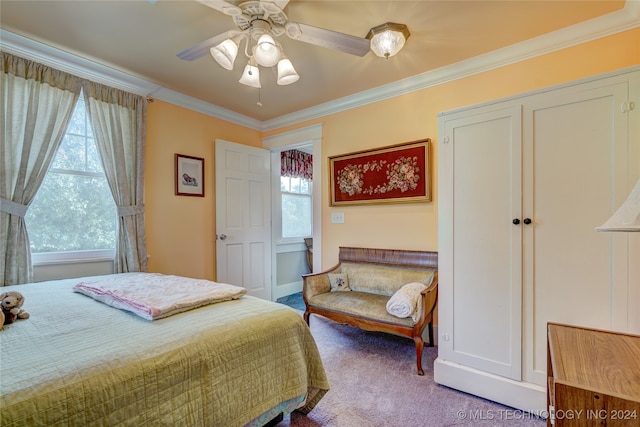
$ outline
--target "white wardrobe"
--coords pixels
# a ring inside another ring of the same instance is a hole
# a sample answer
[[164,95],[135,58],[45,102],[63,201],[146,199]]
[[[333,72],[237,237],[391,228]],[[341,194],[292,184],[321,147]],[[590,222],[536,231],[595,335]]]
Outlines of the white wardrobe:
[[444,113],[439,118],[438,165],[439,281],[438,356],[434,368],[435,382],[543,416],[546,410],[546,324],[551,321],[595,328],[640,333],[640,233],[601,233],[595,231],[623,202],[640,176],[640,66],[561,86]]

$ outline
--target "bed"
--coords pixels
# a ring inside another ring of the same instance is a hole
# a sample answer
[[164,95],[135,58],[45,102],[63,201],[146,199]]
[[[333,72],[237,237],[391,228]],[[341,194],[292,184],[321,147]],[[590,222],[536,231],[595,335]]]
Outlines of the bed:
[[307,414],[330,388],[316,344],[300,314],[286,306],[245,295],[235,300],[214,303],[151,321],[130,312],[112,307],[72,290],[79,282],[134,275],[143,273],[127,274],[52,281],[5,287],[2,292],[14,290],[23,294],[30,317],[5,326],[0,332],[0,423],[3,427],[30,425],[122,425],[261,426],[278,416],[296,410]]

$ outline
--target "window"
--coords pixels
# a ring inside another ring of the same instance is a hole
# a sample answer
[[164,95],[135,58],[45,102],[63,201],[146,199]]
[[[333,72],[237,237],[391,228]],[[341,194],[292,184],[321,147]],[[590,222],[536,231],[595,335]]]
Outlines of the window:
[[307,237],[312,235],[312,183],[310,179],[287,177],[281,176],[282,210],[282,237],[286,238]]
[[62,142],[54,158],[53,163],[31,205],[25,218],[34,262],[72,258],[84,258],[114,255],[116,236],[116,207],[106,180],[86,111],[84,99],[81,94],[76,106]]

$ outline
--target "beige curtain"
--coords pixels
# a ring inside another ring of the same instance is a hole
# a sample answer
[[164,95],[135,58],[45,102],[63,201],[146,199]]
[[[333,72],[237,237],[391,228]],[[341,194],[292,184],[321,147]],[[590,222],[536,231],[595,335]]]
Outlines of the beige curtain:
[[32,282],[33,278],[29,241],[24,219],[27,210],[46,174],[64,134],[80,92],[80,78],[10,54],[2,52],[2,67],[0,75],[3,101],[0,107],[2,115],[0,154],[0,286]]
[[147,102],[146,98],[96,83],[83,81],[82,85],[89,117],[106,176],[118,210],[118,234],[116,248],[116,272],[147,271],[147,262],[146,241],[144,225],[144,151],[145,147]]

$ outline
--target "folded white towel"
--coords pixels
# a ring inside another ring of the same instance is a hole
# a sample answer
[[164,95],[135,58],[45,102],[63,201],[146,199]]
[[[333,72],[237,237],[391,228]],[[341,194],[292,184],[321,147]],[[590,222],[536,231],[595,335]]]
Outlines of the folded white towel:
[[418,316],[421,306],[421,299],[420,294],[427,287],[423,283],[413,282],[405,285],[393,294],[387,303],[386,308],[391,315],[401,318],[406,318],[411,317],[414,322],[418,321]]

